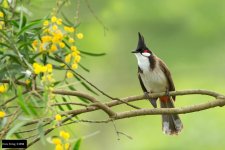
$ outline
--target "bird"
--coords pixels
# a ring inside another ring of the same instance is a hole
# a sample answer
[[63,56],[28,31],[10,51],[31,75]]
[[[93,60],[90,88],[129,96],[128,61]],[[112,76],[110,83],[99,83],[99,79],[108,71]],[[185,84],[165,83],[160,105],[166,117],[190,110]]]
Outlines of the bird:
[[[140,32],[138,32],[138,44],[136,50],[132,51],[135,55],[137,59],[138,65],[138,78],[142,89],[145,95],[148,99],[154,108],[157,108],[157,99],[159,98],[161,108],[174,108],[174,102],[176,97],[175,96],[171,96],[169,95],[169,91],[175,91],[175,86],[170,72],[166,64],[158,57],[146,46],[143,35],[142,36]],[[178,135],[181,131],[183,129],[183,125],[180,118],[178,114],[162,114],[162,132],[168,135]],[[158,93],[161,92],[165,92],[166,94],[167,95],[163,96],[156,98],[150,98],[149,93]]]

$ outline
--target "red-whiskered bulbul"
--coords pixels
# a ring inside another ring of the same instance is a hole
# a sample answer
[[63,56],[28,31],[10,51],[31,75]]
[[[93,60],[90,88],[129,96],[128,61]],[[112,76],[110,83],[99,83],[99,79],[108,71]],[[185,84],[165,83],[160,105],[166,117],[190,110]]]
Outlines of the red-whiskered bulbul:
[[[175,91],[175,87],[169,70],[165,63],[159,58],[147,47],[145,43],[144,38],[140,33],[138,33],[139,37],[138,45],[136,50],[131,52],[135,54],[138,62],[138,76],[142,89],[147,97],[149,92],[150,93],[165,92],[168,94],[165,96],[159,97],[160,101],[160,104],[161,108],[174,108],[174,104],[173,101],[175,100],[175,96],[169,96],[169,91]],[[177,134],[182,130],[183,126],[183,125],[178,115],[179,114],[163,114],[162,117],[162,129],[165,134],[167,134],[172,135]],[[157,106],[156,100],[159,98],[148,98],[155,109]]]

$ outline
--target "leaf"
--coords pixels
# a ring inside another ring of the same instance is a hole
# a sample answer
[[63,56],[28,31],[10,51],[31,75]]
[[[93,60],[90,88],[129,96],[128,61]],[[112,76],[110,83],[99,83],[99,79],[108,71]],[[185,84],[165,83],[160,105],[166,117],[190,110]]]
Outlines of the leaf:
[[26,24],[27,20],[25,16],[23,15],[23,11],[21,11],[20,14],[20,20],[19,29],[23,28]]
[[75,73],[75,77],[79,82],[80,80],[82,85],[89,91],[96,95],[98,95],[98,93],[97,93],[88,86],[85,82],[81,81],[81,80],[80,78],[76,76],[76,75]]
[[[84,99],[86,98],[80,97],[77,96],[77,98],[86,103],[90,103],[89,100]],[[74,87],[70,86],[68,86],[70,90],[76,91],[76,89]],[[68,84],[70,84],[66,81],[65,79],[65,83]]]
[[17,55],[13,53],[10,51],[8,51],[8,52],[2,55],[1,59],[6,58],[4,57],[9,56],[11,60],[12,60],[17,63],[22,65]]
[[[71,105],[67,104],[66,103],[66,107],[70,110],[72,110],[72,109]],[[67,101],[65,97],[62,97],[63,101],[66,102],[67,102]]]
[[5,47],[12,48],[10,46],[4,43],[0,42],[0,45]]
[[[58,106],[61,111],[65,111],[61,105],[58,105]],[[58,103],[57,99],[55,99],[56,103]]]
[[89,72],[91,71],[82,65],[81,64],[80,62],[79,65],[83,70],[84,70],[88,72]]
[[10,23],[14,26],[18,28],[19,28],[19,24],[14,20],[11,20]]
[[28,102],[28,106],[30,110],[30,111],[33,115],[38,116],[38,114],[34,107],[29,103]]
[[80,100],[86,103],[90,103],[90,101],[85,99],[86,98],[80,97],[78,97]]
[[24,100],[22,93],[22,90],[19,86],[17,90],[18,92],[18,98],[17,102],[20,107],[23,111],[24,113],[28,115],[31,114],[31,113],[27,105]]
[[33,60],[44,53],[42,52],[40,52],[36,54],[30,59],[33,61],[35,61]]
[[20,122],[16,123],[14,126],[13,125],[7,134],[5,138],[5,139],[9,139],[11,135],[17,131],[24,125],[28,122],[25,121]]
[[14,134],[17,138],[18,139],[22,139],[22,136],[18,133],[14,133]]
[[82,51],[80,50],[81,53],[86,55],[95,56],[102,56],[107,54],[105,53],[94,53]]
[[82,140],[80,137],[76,142],[73,148],[73,150],[79,150],[80,149],[80,145]]
[[27,30],[35,26],[36,25],[37,25],[43,21],[40,19],[39,20],[33,21],[27,25],[22,28],[17,35],[18,37],[20,35]]
[[66,16],[63,12],[61,14],[63,18],[70,26],[74,26],[74,22],[73,24]]
[[43,123],[41,120],[37,125],[37,130],[40,136],[40,137],[42,144],[45,144],[46,142],[46,140],[43,127]]

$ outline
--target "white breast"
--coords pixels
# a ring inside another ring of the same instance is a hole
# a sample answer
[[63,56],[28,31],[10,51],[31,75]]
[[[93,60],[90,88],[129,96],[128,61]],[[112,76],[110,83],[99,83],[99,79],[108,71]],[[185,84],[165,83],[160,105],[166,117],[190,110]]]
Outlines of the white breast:
[[136,55],[138,61],[138,65],[143,72],[143,73],[140,74],[142,80],[144,85],[148,92],[153,92],[151,93],[158,92],[162,92],[166,91],[168,83],[166,77],[164,73],[161,69],[159,65],[158,61],[156,61],[156,65],[154,69],[151,69],[150,67],[150,63],[148,57],[143,56],[139,53],[134,54]]

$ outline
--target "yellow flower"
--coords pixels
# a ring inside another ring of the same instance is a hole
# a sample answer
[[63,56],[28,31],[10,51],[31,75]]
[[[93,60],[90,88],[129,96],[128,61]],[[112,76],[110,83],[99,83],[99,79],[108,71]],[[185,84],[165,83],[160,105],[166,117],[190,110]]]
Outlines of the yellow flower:
[[0,111],[0,118],[1,118],[5,117],[6,113],[2,111]]
[[0,12],[0,18],[3,18],[4,17],[4,13],[2,12]]
[[68,54],[65,58],[65,62],[68,63],[71,61],[71,54]]
[[50,50],[51,52],[55,52],[57,50],[57,46],[54,44],[52,44]]
[[68,32],[72,32],[71,33],[75,31],[76,30],[72,27],[64,26],[64,30]]
[[57,32],[53,34],[53,37],[52,42],[55,43],[60,42],[61,39],[62,41],[63,36],[62,32],[59,30],[57,30]]
[[44,28],[43,33],[50,33],[50,29],[48,28],[46,29],[45,30]]
[[58,28],[58,26],[57,25],[53,25],[52,28],[52,30],[57,30]]
[[62,49],[63,48],[65,47],[65,44],[62,42],[60,42],[59,45]]
[[35,48],[37,47],[38,43],[37,39],[36,41],[35,39],[32,43],[32,47]]
[[60,144],[61,144],[61,140],[58,138],[54,138],[53,137],[52,142],[57,145]]
[[49,21],[47,20],[46,19],[43,23],[43,26],[48,26],[49,25]]
[[63,24],[62,23],[62,19],[57,19],[56,23],[59,25]]
[[83,39],[83,34],[82,33],[78,33],[77,36],[78,39]]
[[41,39],[43,43],[48,42],[50,42],[52,39],[52,37],[48,35],[44,36],[42,36]]
[[63,150],[63,146],[61,144],[57,144],[55,148],[55,150]]
[[52,72],[52,64],[48,64],[46,65],[48,72]]
[[72,78],[73,77],[73,73],[71,72],[67,72],[66,77],[68,78]]
[[77,47],[76,46],[72,46],[69,48],[73,51],[76,51],[77,49]]
[[47,73],[47,66],[41,66],[41,72],[45,73],[46,71]]
[[42,66],[37,63],[33,63],[34,73],[37,74],[41,73],[43,71]]
[[72,65],[72,69],[77,69],[78,68],[78,64],[77,63],[73,63]]
[[80,52],[76,50],[77,51],[73,51],[72,54],[72,56],[75,57],[80,54]]
[[26,80],[25,81],[25,82],[27,85],[30,84],[31,81],[28,79]]
[[81,57],[79,56],[81,55],[77,55],[75,58],[75,62],[80,62]]
[[60,136],[65,139],[68,140],[70,136],[70,134],[69,133],[64,131],[60,131]]
[[52,15],[51,22],[53,22],[53,23],[57,21],[57,19],[54,15],[53,17]]
[[6,92],[8,87],[7,86],[6,84],[2,84],[1,86],[0,84],[0,93],[2,93]]
[[56,121],[60,121],[62,118],[60,114],[56,114],[58,115],[55,115],[55,119]]
[[68,144],[67,142],[64,146],[65,150],[69,150],[70,146],[69,142]]
[[74,41],[74,39],[73,38],[69,38],[69,43],[73,43]]

